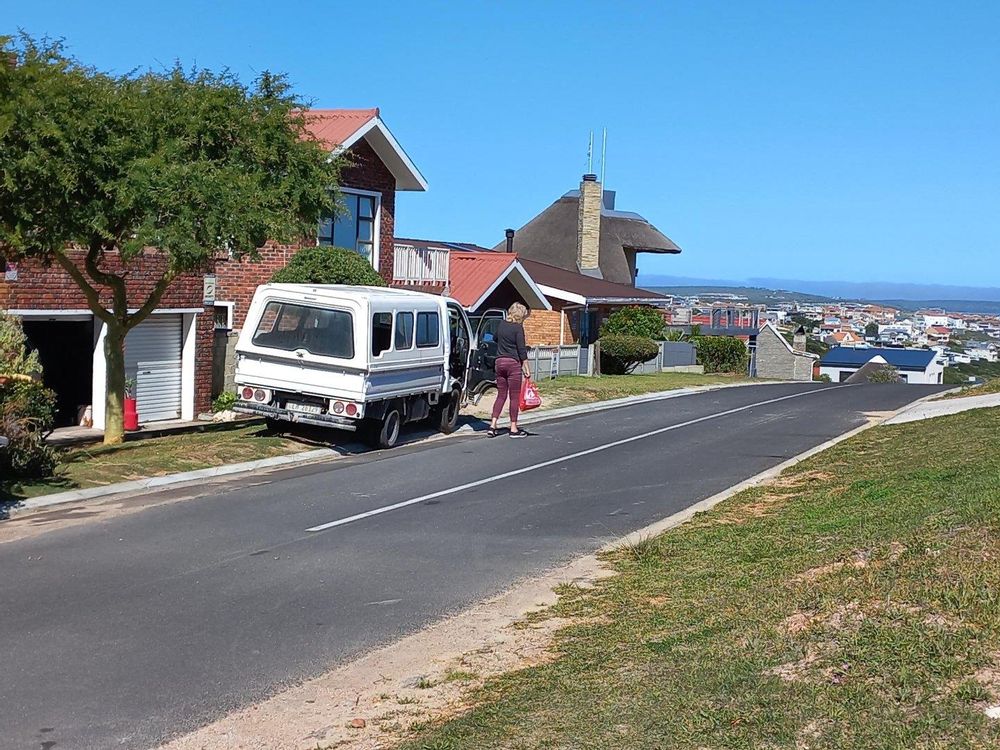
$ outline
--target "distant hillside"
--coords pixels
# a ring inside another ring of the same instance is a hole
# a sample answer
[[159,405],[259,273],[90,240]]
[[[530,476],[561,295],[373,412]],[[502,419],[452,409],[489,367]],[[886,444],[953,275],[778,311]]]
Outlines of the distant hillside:
[[771,289],[760,287],[726,286],[645,286],[644,288],[666,295],[679,296],[698,296],[710,294],[732,294],[747,298],[748,302],[754,304],[764,304],[768,305],[794,302],[807,303],[822,303],[835,301],[830,298],[810,294],[791,291]]
[[1000,315],[1000,302],[976,300],[950,300],[934,299],[917,301],[909,300],[893,300],[878,300],[874,303],[892,307],[907,311],[926,308],[939,308],[951,312],[960,312],[993,315]]
[[913,310],[925,307],[941,307],[950,311],[993,314],[1000,314],[1000,287],[986,286],[979,287],[933,284],[900,283],[875,281],[869,282],[818,281],[765,278],[754,278],[746,280],[716,279],[659,275],[643,275],[638,278],[638,286],[651,289],[677,290],[674,294],[694,294],[698,291],[741,294],[759,299],[761,303],[784,301],[822,302],[827,300],[864,301],[885,304],[905,310]]

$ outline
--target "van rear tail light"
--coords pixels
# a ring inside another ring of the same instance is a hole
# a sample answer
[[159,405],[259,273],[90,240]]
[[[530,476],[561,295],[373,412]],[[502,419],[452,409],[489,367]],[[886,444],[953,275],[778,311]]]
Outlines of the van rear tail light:
[[254,395],[254,389],[248,387],[244,387],[241,392],[242,400],[251,400]]
[[346,414],[352,417],[357,415],[358,409],[356,405],[352,403],[348,403],[346,406]]
[[333,410],[335,414],[341,414],[345,411],[345,406],[343,402],[337,401],[333,405]]
[[261,402],[265,401],[266,397],[265,391],[261,389],[257,389],[253,392],[253,396],[256,401]]

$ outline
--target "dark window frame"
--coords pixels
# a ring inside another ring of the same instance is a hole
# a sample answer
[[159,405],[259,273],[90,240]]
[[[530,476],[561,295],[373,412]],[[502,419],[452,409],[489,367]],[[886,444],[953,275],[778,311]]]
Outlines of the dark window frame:
[[[386,311],[372,312],[371,327],[371,356],[374,358],[381,358],[382,354],[393,349],[394,341],[394,318],[392,312]],[[376,334],[377,328],[383,327],[385,323],[377,323],[376,321],[380,316],[384,316],[388,318],[388,334],[383,342],[384,346],[376,352],[377,341]]]
[[[378,216],[381,199],[380,195],[352,191],[344,188],[341,192],[341,200],[349,208],[349,215],[354,219],[354,238],[351,246],[346,248],[365,256],[359,249],[362,245],[367,249],[369,262],[374,266],[378,249],[376,245]],[[338,221],[343,227],[343,215],[335,215],[331,217],[322,217],[317,229],[317,244],[321,246],[346,246],[346,244],[337,245],[336,241]],[[370,226],[370,240],[361,240],[361,226]],[[370,206],[371,216],[362,216],[362,202]]]
[[[328,308],[296,302],[272,299],[267,302],[257,323],[251,341],[252,345],[267,349],[292,352],[303,349],[313,355],[345,360],[354,359],[356,351],[354,336],[354,317],[351,311],[339,308]],[[285,346],[277,345],[281,339],[271,342],[262,342],[257,340],[262,336],[282,332],[279,325],[283,320],[286,308],[301,308],[304,312],[294,328],[284,329],[284,332],[300,332],[307,317],[308,311],[315,311],[331,315],[343,315],[347,317],[349,335],[345,354],[322,351],[314,351],[308,346],[306,341],[295,341],[296,346]],[[269,330],[262,331],[261,326],[272,306],[279,306]]]
[[[438,311],[418,311],[415,326],[415,339],[416,347],[422,349],[437,348],[440,344],[441,340],[440,335],[440,315]],[[421,321],[430,319],[433,316],[434,323],[433,328],[426,327],[423,333],[428,334],[433,330],[433,341],[426,339],[424,343],[421,343],[422,334]]]
[[[408,351],[414,349],[415,333],[415,326],[414,313],[411,311],[398,311],[395,316],[395,324],[393,342],[395,351]],[[408,336],[404,340],[405,346],[400,346],[399,336],[401,332],[405,335],[407,327],[400,327],[400,319],[405,316],[409,320],[408,327]]]

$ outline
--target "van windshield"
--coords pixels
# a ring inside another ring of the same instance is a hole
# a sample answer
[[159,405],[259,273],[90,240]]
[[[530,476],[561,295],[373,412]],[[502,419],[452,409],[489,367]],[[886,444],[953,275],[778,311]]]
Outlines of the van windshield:
[[354,355],[353,322],[351,313],[341,310],[317,308],[295,303],[273,301],[266,304],[251,342],[256,346],[291,351],[303,349],[313,354],[352,360]]

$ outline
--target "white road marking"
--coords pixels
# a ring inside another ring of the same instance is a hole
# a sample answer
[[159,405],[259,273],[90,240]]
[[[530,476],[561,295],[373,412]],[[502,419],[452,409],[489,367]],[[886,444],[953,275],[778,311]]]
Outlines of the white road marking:
[[685,422],[660,428],[646,433],[625,438],[556,458],[421,496],[392,504],[308,528],[306,532],[318,532],[323,531],[441,497],[454,494],[495,482],[573,460],[685,427],[771,404],[791,399],[855,385],[851,384],[815,389],[766,400],[693,419]]

